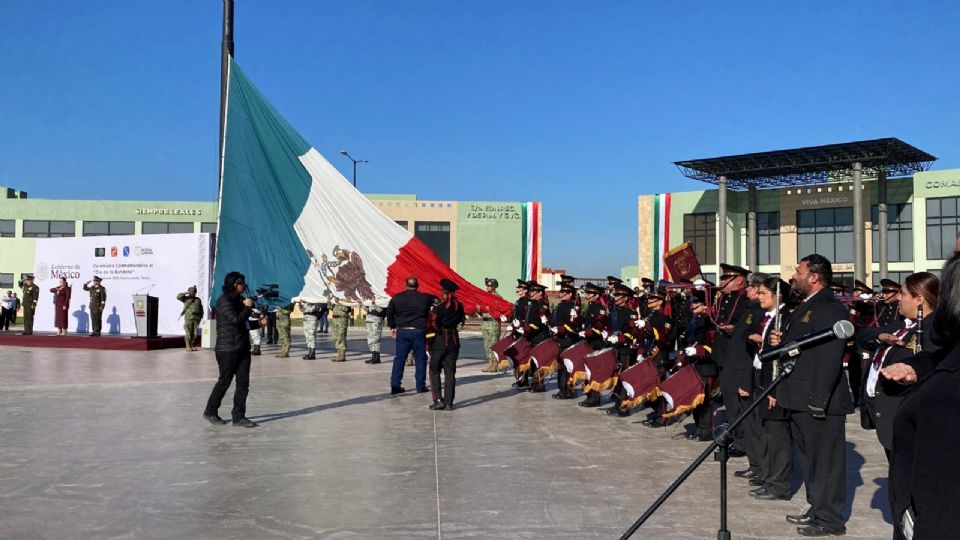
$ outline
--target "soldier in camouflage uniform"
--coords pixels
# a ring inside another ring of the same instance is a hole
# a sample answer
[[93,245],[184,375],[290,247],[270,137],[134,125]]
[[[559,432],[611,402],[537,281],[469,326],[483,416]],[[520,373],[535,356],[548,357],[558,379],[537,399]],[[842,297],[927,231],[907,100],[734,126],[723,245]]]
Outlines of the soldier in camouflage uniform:
[[371,358],[364,362],[368,364],[380,364],[380,348],[382,332],[386,315],[386,309],[373,303],[367,308],[366,321],[366,334],[368,347],[371,353]]
[[303,329],[308,353],[301,358],[308,360],[312,360],[316,359],[315,353],[316,345],[316,337],[318,325],[318,315],[321,309],[321,304],[318,302],[312,302],[299,298],[294,298],[293,301],[299,304],[301,312],[303,313]]
[[89,336],[100,336],[102,325],[102,313],[106,303],[107,295],[106,289],[101,284],[102,279],[98,276],[94,276],[91,282],[84,284],[83,289],[89,292],[90,299],[88,304],[90,315],[92,330]]
[[34,284],[34,275],[26,275],[18,284],[22,290],[22,303],[24,318],[24,330],[22,335],[33,335],[33,326],[34,316],[39,296],[39,287]]
[[[496,319],[490,311],[488,307],[484,311],[483,306],[478,306],[477,313],[482,317],[481,326],[481,331],[483,339],[484,350],[488,360],[488,365],[481,371],[487,373],[495,373],[499,372],[499,363],[491,348],[501,337],[501,330],[500,321]],[[498,285],[498,281],[493,278],[485,278],[486,292],[501,297],[497,292]]]
[[294,303],[276,307],[276,328],[278,333],[279,341],[281,348],[276,357],[281,358],[289,357],[289,353],[291,344],[291,319],[290,315],[294,307]]
[[333,338],[337,353],[331,360],[335,362],[342,362],[346,361],[346,348],[347,330],[353,309],[349,306],[340,302],[339,299],[333,298],[331,302],[330,312],[333,319],[331,326],[333,331]]
[[199,325],[203,315],[203,308],[202,301],[196,296],[197,292],[196,286],[189,287],[186,293],[180,293],[175,297],[184,304],[181,315],[184,319],[185,342],[187,351],[196,351],[194,345],[197,337]]

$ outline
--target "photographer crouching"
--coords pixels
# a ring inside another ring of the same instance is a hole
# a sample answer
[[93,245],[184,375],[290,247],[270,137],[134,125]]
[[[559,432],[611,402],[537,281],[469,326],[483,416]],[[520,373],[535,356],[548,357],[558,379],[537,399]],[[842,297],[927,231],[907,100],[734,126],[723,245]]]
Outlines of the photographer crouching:
[[266,318],[262,315],[258,318],[250,319],[254,302],[252,298],[243,298],[242,294],[247,291],[244,274],[234,271],[225,276],[222,293],[215,303],[215,316],[217,335],[215,350],[216,359],[219,367],[219,377],[210,394],[203,416],[210,424],[221,425],[226,423],[217,413],[224,396],[235,376],[236,384],[232,416],[233,426],[253,428],[259,425],[245,417],[251,359],[250,344],[250,332],[266,324]]

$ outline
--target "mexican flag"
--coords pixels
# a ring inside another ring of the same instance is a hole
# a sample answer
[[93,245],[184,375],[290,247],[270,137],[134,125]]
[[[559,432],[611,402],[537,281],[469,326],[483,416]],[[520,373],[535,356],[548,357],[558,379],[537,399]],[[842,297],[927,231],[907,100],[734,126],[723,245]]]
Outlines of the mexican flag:
[[231,60],[228,79],[226,124],[219,201],[219,218],[213,287],[219,287],[228,271],[243,272],[251,289],[262,284],[277,284],[283,301],[295,296],[318,302],[331,295],[346,303],[386,305],[388,298],[404,289],[406,277],[417,276],[421,291],[439,295],[439,281],[446,277],[459,285],[458,296],[470,314],[478,307],[495,315],[511,312],[512,304],[477,287],[460,277],[423,243],[384,214],[345,179],[315,148],[296,132]]

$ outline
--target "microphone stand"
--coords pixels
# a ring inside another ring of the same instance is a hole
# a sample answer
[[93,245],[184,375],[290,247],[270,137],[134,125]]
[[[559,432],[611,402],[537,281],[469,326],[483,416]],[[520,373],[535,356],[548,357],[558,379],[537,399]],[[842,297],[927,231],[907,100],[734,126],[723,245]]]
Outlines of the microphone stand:
[[628,530],[621,535],[620,540],[627,540],[644,524],[710,455],[716,450],[715,460],[720,462],[720,527],[717,534],[717,540],[731,540],[731,534],[727,527],[727,468],[729,457],[729,447],[733,440],[733,432],[760,403],[766,401],[767,396],[794,370],[796,357],[799,351],[795,346],[781,351],[779,356],[780,372],[742,412],[736,419],[725,428],[721,427],[714,436],[714,440],[654,502]]

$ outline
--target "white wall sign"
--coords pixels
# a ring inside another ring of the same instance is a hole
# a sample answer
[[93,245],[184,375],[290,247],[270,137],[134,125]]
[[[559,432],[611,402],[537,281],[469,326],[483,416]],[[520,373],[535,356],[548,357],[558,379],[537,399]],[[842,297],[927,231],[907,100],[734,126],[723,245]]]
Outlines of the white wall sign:
[[207,311],[212,260],[211,234],[169,234],[36,239],[34,273],[40,294],[34,326],[37,331],[54,331],[54,301],[50,288],[57,286],[59,277],[65,277],[72,288],[68,331],[87,334],[91,331],[88,306],[89,295],[82,286],[98,274],[107,292],[107,304],[102,320],[102,334],[135,334],[132,300],[132,294],[147,293],[159,297],[158,331],[160,335],[183,335],[181,312],[183,304],[176,300],[176,295],[195,285]]

